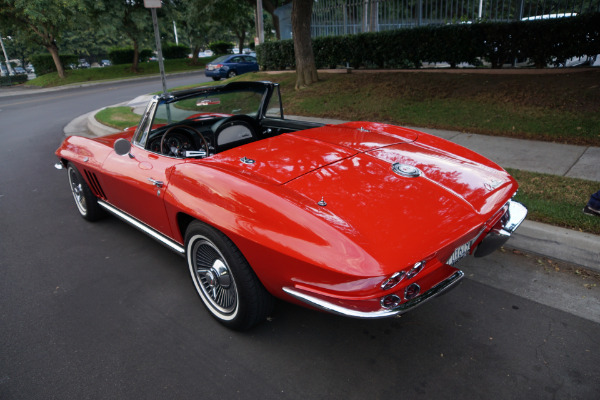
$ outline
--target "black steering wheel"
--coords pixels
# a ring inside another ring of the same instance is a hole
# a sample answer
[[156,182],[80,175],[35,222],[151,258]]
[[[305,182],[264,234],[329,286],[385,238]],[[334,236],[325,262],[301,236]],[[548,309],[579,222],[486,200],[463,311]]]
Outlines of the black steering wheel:
[[206,151],[206,155],[209,156],[209,147],[207,142],[201,132],[194,128],[190,126],[186,125],[176,125],[166,130],[163,134],[161,138],[160,145],[160,153],[168,156],[172,155],[179,158],[185,156],[185,149],[180,148],[176,147],[166,147],[167,138],[171,135],[175,136],[180,135],[186,136],[189,141],[193,143],[195,142],[193,138],[192,132],[199,136]]

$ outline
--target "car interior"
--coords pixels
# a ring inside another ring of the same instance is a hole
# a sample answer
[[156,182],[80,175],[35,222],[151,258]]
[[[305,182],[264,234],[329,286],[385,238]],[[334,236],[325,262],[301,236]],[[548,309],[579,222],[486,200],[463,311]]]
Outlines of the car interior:
[[172,157],[183,158],[204,158],[251,142],[286,133],[322,126],[324,124],[283,119],[278,106],[271,108],[272,112],[267,111],[265,117],[259,119],[259,110],[264,99],[264,91],[255,91],[249,90],[221,93],[204,93],[200,96],[188,97],[176,102],[160,104],[156,108],[145,148],[150,151]]

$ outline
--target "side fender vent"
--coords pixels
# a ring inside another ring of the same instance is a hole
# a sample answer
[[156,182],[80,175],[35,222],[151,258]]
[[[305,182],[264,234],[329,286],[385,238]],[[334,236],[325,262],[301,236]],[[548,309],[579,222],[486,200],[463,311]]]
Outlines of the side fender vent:
[[88,182],[89,182],[90,186],[90,188],[96,197],[103,198],[101,199],[106,199],[105,193],[104,193],[102,188],[97,178],[96,174],[87,170],[85,170],[85,174]]

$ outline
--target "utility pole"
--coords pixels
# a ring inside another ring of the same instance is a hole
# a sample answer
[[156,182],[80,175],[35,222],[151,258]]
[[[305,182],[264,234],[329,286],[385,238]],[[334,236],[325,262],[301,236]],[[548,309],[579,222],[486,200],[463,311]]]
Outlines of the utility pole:
[[10,64],[9,59],[6,52],[2,38],[2,36],[0,32],[0,43],[5,59],[9,76],[12,75],[14,75],[12,68]]
[[177,22],[173,21],[173,27],[175,39],[175,40],[176,45],[180,44],[178,42],[178,36],[177,32],[176,23]]
[[264,41],[264,37],[263,16],[263,9],[262,0],[257,0],[256,17],[256,26],[257,32],[258,44],[262,44]]
[[150,8],[151,12],[154,30],[156,43],[158,60],[162,83],[163,93],[167,93],[166,81],[164,67],[161,44],[160,35],[158,27],[157,17],[156,12],[156,8],[161,8],[161,0],[144,0],[144,4],[145,8]]

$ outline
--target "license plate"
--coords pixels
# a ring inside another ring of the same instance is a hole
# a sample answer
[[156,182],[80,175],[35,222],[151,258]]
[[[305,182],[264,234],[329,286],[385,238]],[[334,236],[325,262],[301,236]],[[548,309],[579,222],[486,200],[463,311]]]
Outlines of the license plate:
[[455,264],[457,262],[468,255],[471,247],[474,241],[474,239],[456,248],[453,253],[446,262],[446,264],[451,265]]
[[211,71],[215,69],[216,68],[212,65],[208,65],[208,70]]

